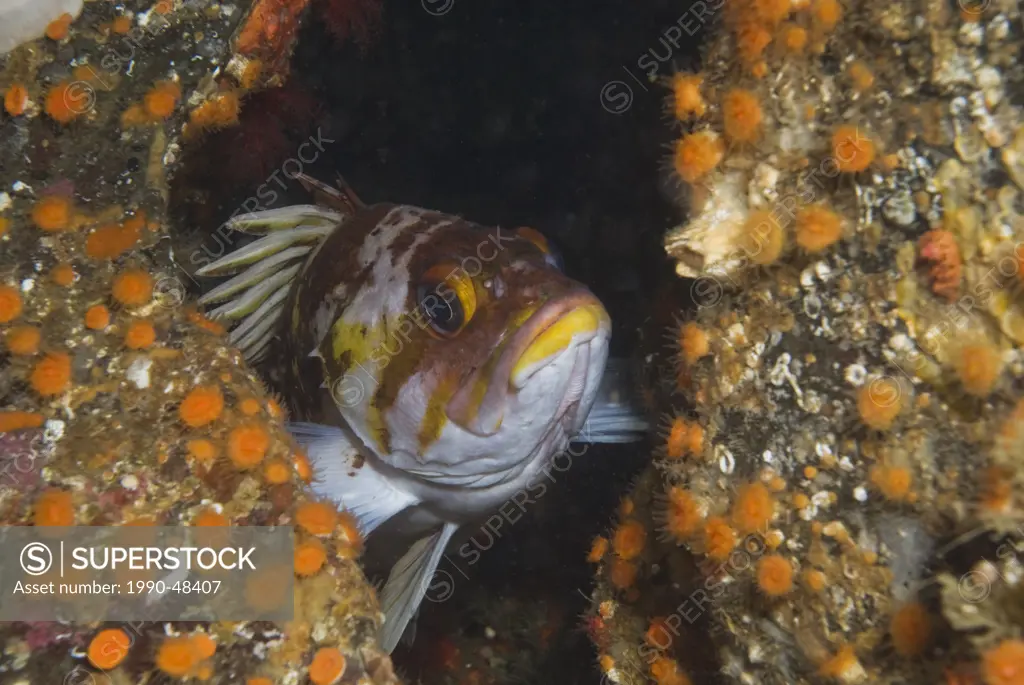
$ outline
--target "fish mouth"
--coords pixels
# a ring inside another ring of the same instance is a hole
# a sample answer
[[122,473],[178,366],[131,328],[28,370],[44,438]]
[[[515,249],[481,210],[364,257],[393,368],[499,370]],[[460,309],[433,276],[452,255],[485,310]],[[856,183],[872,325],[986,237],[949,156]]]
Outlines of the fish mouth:
[[483,436],[493,435],[500,428],[508,395],[522,389],[535,374],[558,358],[569,348],[587,343],[599,335],[610,333],[611,324],[609,315],[599,300],[590,291],[580,290],[547,302],[530,315],[522,325],[511,335],[492,361],[474,372],[469,381],[454,394],[446,408],[449,419],[473,433]]

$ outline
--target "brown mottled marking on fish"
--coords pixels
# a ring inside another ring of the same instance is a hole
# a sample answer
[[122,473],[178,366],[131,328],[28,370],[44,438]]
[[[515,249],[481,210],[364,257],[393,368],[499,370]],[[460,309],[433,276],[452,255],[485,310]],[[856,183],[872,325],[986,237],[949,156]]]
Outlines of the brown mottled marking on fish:
[[[288,365],[284,383],[302,419],[315,420],[319,411],[322,385],[327,377],[324,360],[308,357],[319,341],[314,340],[313,326],[316,310],[340,283],[347,284],[349,296],[357,292],[367,280],[374,265],[363,267],[358,261],[358,252],[368,236],[396,205],[380,204],[359,210],[328,236],[309,264],[306,273],[298,280],[289,296],[285,311],[294,310],[299,325],[284,333],[282,347],[285,358],[297,359],[297,368]],[[338,302],[338,314],[342,313],[348,302]]]
[[[385,341],[381,344],[387,354],[386,363],[379,373],[379,382],[368,407],[380,417],[378,429],[381,442],[387,446],[390,438],[384,418],[397,399],[400,391],[421,365],[422,356],[430,346],[431,336],[415,315],[418,305],[415,298],[419,277],[419,272],[410,270],[408,288],[413,305],[406,308],[405,313],[393,321],[386,321]],[[449,221],[459,222],[454,218],[435,212],[428,212],[418,221],[413,224],[392,242],[392,260],[396,263],[410,250],[414,250],[410,263],[416,254],[441,240],[445,226],[440,226],[427,240],[416,245],[415,242],[422,232]],[[382,287],[394,287],[392,283]]]
[[[400,336],[402,346],[391,352],[370,405],[382,418],[394,404],[407,381],[420,372],[437,371],[440,378],[453,379],[432,396],[420,432],[420,446],[427,446],[439,437],[443,424],[436,412],[443,412],[454,391],[481,365],[491,368],[496,360],[495,350],[503,344],[509,323],[527,302],[517,297],[507,297],[500,301],[490,302],[488,291],[481,285],[519,258],[537,258],[540,253],[532,243],[507,234],[507,240],[494,240],[495,231],[459,218],[431,213],[435,223],[451,222],[437,227],[427,241],[415,245],[408,261],[410,280],[405,309],[407,316],[399,318],[397,331],[388,330],[389,337]],[[478,302],[477,313],[462,331],[442,347],[427,330],[427,323],[412,315],[419,309],[418,289],[423,273],[440,264],[451,264],[453,272],[464,265],[465,275],[473,279]],[[543,282],[547,273],[541,272],[537,282]],[[481,382],[484,392],[489,372]]]
[[[295,291],[300,294],[300,319],[311,327],[316,310],[339,284],[346,284],[349,297],[361,290],[371,274],[374,264],[364,266],[359,263],[358,254],[368,236],[396,205],[381,204],[372,206],[358,212],[325,239],[325,243],[310,267],[306,276]],[[339,312],[343,311],[348,302],[339,302]],[[311,341],[310,349],[319,341]]]
[[339,373],[343,376],[350,369],[352,362],[352,355],[351,350],[345,349],[339,356],[337,360],[338,368]]

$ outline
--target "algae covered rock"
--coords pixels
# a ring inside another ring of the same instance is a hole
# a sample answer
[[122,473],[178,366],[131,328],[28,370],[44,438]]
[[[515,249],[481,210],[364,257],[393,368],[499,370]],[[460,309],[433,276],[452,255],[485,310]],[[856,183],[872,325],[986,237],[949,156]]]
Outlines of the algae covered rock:
[[195,678],[213,683],[396,682],[389,659],[374,644],[380,610],[357,562],[362,543],[351,518],[306,492],[311,467],[284,430],[285,409],[228,343],[221,328],[188,306],[185,286],[171,266],[166,181],[175,172],[183,147],[211,128],[233,124],[246,90],[281,81],[303,3],[162,2],[87,3],[79,16],[55,16],[43,39],[21,45],[0,58],[0,86],[6,111],[0,116],[0,397],[0,523],[10,526],[295,526],[295,555],[282,561],[295,576],[294,619],[288,622],[4,623],[0,630],[0,681],[23,683],[139,683]]
[[739,0],[725,3],[700,75],[678,74],[669,84],[680,133],[672,161],[689,218],[666,235],[665,246],[680,276],[693,280],[678,323],[669,326],[674,353],[651,356],[652,376],[671,389],[657,403],[666,420],[651,465],[591,557],[599,565],[593,612],[602,667],[614,682],[859,683],[1011,682],[1022,666],[1019,541],[1021,471],[1018,406],[1023,369],[1017,323],[1022,308],[1020,247],[1024,236],[1014,143],[1024,124],[1019,104],[1021,31],[1019,3],[872,2]]

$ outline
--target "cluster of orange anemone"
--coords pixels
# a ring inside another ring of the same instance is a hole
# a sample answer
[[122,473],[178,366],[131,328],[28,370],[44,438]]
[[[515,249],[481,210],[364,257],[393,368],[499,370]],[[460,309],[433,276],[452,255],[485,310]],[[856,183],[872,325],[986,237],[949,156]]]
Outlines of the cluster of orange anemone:
[[133,104],[121,114],[122,126],[135,126],[162,121],[170,117],[177,107],[181,92],[180,86],[177,82],[169,80],[156,83],[145,95],[141,103]]
[[[673,156],[673,168],[680,179],[690,185],[700,184],[721,165],[729,150],[759,144],[764,138],[765,115],[762,102],[754,90],[735,86],[720,93],[712,91],[717,108],[713,109],[705,98],[705,78],[702,74],[675,73],[670,80],[670,112],[678,122],[691,125],[711,113],[716,122],[684,134],[676,141]],[[783,53],[800,53],[810,43],[818,51],[823,50],[824,42],[844,13],[839,0],[814,0],[799,2],[788,0],[741,0],[725,4],[726,20],[735,38],[738,58],[757,77],[767,74],[766,50],[773,42],[781,46]],[[739,241],[753,264],[762,265],[774,263],[782,253],[790,233],[797,246],[809,253],[821,252],[839,240],[843,235],[841,216],[825,203],[802,208],[795,214],[782,219],[778,210],[770,209],[753,212],[742,228]],[[828,142],[828,161],[841,173],[857,173],[868,169],[876,158],[876,144],[865,128],[843,123],[834,129]],[[848,68],[848,76],[859,91],[867,90],[873,84],[873,74],[865,62],[856,59]]]
[[[212,674],[211,660],[218,647],[217,641],[206,632],[197,631],[190,634],[164,638],[156,649],[155,663],[159,671],[174,678],[194,678],[198,680],[208,680]],[[133,640],[123,628],[104,628],[95,634],[88,645],[86,656],[92,666],[103,671],[110,671],[125,661],[133,646]],[[332,647],[322,647],[315,652],[308,667],[309,680],[315,685],[331,685],[341,679],[346,667],[346,659],[339,649]],[[271,685],[273,680],[263,675],[246,679],[245,685]]]
[[[267,419],[280,420],[284,413],[275,399],[261,400],[253,396],[239,396],[229,408],[221,384],[209,382],[191,387],[178,406],[178,421],[194,434],[184,440],[188,452],[200,466],[209,466],[221,456],[237,470],[261,473],[268,487],[282,486],[296,479],[308,482],[313,474],[305,454],[296,451],[289,459],[277,455]],[[71,351],[49,345],[44,326],[35,322],[32,303],[17,285],[0,283],[0,338],[7,353],[28,360],[27,382],[43,401],[59,397],[74,387]],[[109,263],[136,247],[147,224],[142,211],[118,223],[103,225],[86,234],[78,229],[95,222],[80,211],[70,197],[52,195],[41,198],[31,209],[29,219],[39,231],[65,241],[72,254],[95,263]],[[359,553],[362,542],[354,518],[324,502],[302,501],[294,507],[293,516],[301,536],[294,549],[293,571],[300,578],[323,572],[330,557],[351,558]],[[154,298],[154,276],[145,269],[128,265],[113,272],[107,287],[108,301],[90,305],[84,315],[85,328],[101,333],[110,326],[114,311],[124,312],[123,343],[129,350],[144,350],[155,344],[159,330],[154,321],[138,316]],[[202,680],[211,677],[217,643],[208,633],[200,632],[164,639],[154,654],[157,669],[173,678],[192,677]],[[78,511],[85,503],[75,491],[55,484],[40,491],[31,502],[31,522],[38,526],[68,526],[84,523]],[[105,628],[94,634],[86,654],[91,666],[106,670],[115,668],[125,660],[133,642],[121,628]],[[319,685],[337,682],[345,669],[345,658],[337,648],[327,646],[313,653],[307,668],[309,680]],[[44,410],[0,409],[0,432],[39,428],[45,419]],[[232,519],[218,508],[205,507],[195,513],[191,524],[204,527],[233,525]],[[57,263],[49,273],[49,281],[58,287],[71,287],[79,277],[73,261]],[[193,313],[188,317],[198,326],[220,335],[224,328]],[[135,518],[130,523],[156,525],[156,518]],[[339,540],[332,550],[324,545],[327,536]],[[268,678],[251,678],[250,685],[272,682]]]
[[[151,311],[156,285],[153,273],[130,262],[114,263],[140,245],[146,228],[155,229],[140,210],[120,220],[87,215],[71,196],[52,194],[42,197],[26,210],[25,224],[45,235],[62,259],[47,273],[46,287],[70,288],[81,283],[83,292],[97,292],[84,282],[102,273],[96,303],[86,303],[83,324],[90,335],[103,334],[115,322],[125,348],[145,354],[158,341],[170,312]],[[230,373],[189,388],[178,406],[177,419],[190,434],[181,442],[198,467],[208,467],[219,460],[240,471],[261,475],[269,490],[312,479],[311,465],[303,452],[283,453],[267,420],[281,421],[284,412],[275,400],[248,395],[226,397],[223,388],[232,387]],[[0,433],[40,428],[57,400],[75,388],[72,350],[50,333],[33,305],[40,288],[29,292],[13,281],[0,284],[0,344],[25,370],[25,378],[39,406],[0,409]],[[295,576],[303,578],[326,572],[329,558],[351,558],[360,552],[362,541],[354,518],[327,503],[302,499],[289,507],[299,535],[291,562]],[[212,633],[200,631],[159,639],[150,658],[158,671],[172,678],[210,679],[219,643]],[[40,111],[59,124],[66,126],[92,112],[99,80],[92,67],[83,63],[73,69],[71,76],[41,93]],[[53,482],[28,499],[30,523],[39,526],[68,526],[83,523],[89,504],[79,490]],[[122,125],[136,125],[167,120],[180,106],[181,88],[176,80],[159,81],[122,115]],[[104,627],[92,634],[85,656],[90,665],[105,672],[116,668],[126,661],[136,642],[123,628]],[[239,91],[228,89],[215,94],[189,114],[193,132],[237,122]],[[338,683],[345,673],[346,659],[338,647],[321,645],[310,652],[305,663],[305,676],[315,685]],[[2,94],[6,116],[33,115],[28,85],[12,82]],[[206,528],[235,524],[232,507],[204,506],[191,512],[190,524]],[[47,26],[46,37],[54,42],[67,39],[73,18],[65,14]],[[98,27],[102,33],[124,34],[132,29],[132,18],[120,16]],[[251,60],[239,78],[244,88],[255,84],[262,68],[259,60]],[[225,333],[222,326],[190,311],[187,318],[196,326],[218,335]],[[160,517],[131,515],[125,525],[157,525]],[[276,679],[262,676],[248,678],[245,685],[270,685]],[[12,219],[0,217],[0,236],[12,229]],[[163,1],[153,9],[161,14],[170,11],[173,3]]]

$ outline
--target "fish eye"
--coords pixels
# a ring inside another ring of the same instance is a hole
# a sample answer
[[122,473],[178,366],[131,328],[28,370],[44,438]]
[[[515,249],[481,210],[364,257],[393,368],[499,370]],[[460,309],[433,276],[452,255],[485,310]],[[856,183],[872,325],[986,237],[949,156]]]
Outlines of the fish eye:
[[562,272],[564,264],[560,253],[541,232],[529,227],[520,227],[516,229],[516,234],[534,244],[545,256],[545,261],[551,266]]
[[477,305],[475,288],[472,279],[456,264],[439,264],[427,270],[422,277],[416,293],[419,308],[424,318],[429,324],[431,332],[441,337],[450,337],[460,332],[473,317]]

